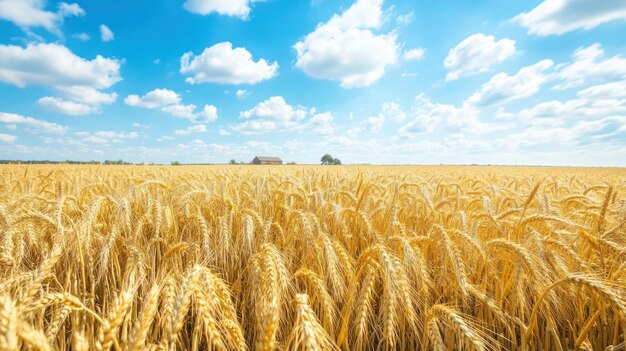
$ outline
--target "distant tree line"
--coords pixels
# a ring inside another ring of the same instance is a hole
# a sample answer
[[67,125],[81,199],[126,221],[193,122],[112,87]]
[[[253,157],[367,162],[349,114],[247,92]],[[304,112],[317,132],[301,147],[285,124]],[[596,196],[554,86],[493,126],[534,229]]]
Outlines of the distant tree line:
[[78,161],[68,160],[62,161],[40,160],[0,160],[0,164],[74,164],[97,165],[132,165],[136,163],[126,162],[122,160],[105,160],[104,162],[92,160],[90,161]]
[[91,161],[74,161],[70,160],[62,161],[38,160],[0,160],[0,164],[92,164],[97,165],[102,164],[102,162],[93,160]]

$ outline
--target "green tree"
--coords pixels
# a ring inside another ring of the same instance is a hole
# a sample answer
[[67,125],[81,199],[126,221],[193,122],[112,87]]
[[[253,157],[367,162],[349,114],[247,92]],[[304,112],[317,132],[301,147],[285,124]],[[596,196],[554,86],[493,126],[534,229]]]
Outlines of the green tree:
[[322,156],[321,160],[320,160],[322,165],[332,165],[334,160],[336,160],[330,154],[326,154]]
[[236,160],[235,159],[231,159],[229,163],[232,164],[237,164]]
[[173,166],[178,166],[182,164],[178,161],[172,161],[171,164]]
[[324,165],[340,165],[342,164],[341,160],[331,157],[333,156],[329,154],[325,154],[321,159],[321,164]]

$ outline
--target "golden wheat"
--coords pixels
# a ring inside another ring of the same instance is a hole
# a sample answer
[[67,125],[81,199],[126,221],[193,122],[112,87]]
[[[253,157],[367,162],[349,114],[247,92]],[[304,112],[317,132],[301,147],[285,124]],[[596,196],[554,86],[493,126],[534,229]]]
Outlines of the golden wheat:
[[4,166],[0,170],[0,351],[27,350],[424,350],[620,350],[626,346],[626,171],[620,169],[433,167],[306,166],[286,167],[218,166],[170,167],[144,166]]

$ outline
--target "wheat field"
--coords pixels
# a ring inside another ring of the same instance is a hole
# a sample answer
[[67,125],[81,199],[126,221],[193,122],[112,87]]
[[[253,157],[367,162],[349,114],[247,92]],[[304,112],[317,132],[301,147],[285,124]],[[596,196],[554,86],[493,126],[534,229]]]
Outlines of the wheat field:
[[252,166],[11,166],[0,167],[0,350],[506,350],[624,350],[626,330],[626,169],[488,167]]

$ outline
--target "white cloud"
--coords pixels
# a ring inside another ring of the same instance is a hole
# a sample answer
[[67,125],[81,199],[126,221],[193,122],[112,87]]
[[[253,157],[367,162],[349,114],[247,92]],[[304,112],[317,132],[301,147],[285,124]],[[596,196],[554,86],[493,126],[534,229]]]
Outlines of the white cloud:
[[373,116],[369,116],[367,119],[367,124],[369,127],[371,131],[376,132],[381,130],[384,124],[385,120],[386,119],[384,115],[380,114],[379,115]]
[[85,115],[94,113],[98,111],[98,108],[91,105],[76,102],[53,97],[43,97],[38,100],[37,103],[42,106],[48,111],[70,115]]
[[232,126],[232,129],[245,135],[262,134],[280,130],[280,126],[277,122],[268,120],[252,120],[244,122]]
[[195,123],[206,123],[214,121],[218,118],[217,109],[214,105],[205,105],[201,111],[197,112],[197,106],[192,104],[181,104],[182,100],[179,94],[169,89],[154,89],[143,96],[135,95],[130,95],[125,98],[125,103],[130,106],[139,107],[150,109],[160,109],[164,112],[179,118],[187,119]]
[[494,36],[481,33],[477,33],[465,39],[452,49],[449,52],[444,61],[444,65],[449,71],[446,76],[446,81],[455,80],[461,77],[474,75],[486,72],[515,54],[516,50],[515,45],[515,41],[507,38],[496,41]]
[[184,74],[190,74],[194,76],[186,78],[186,82],[191,84],[204,83],[241,84],[255,84],[271,78],[275,76],[279,66],[277,62],[268,63],[265,59],[260,59],[255,62],[252,57],[251,53],[243,47],[233,48],[231,42],[222,42],[205,49],[199,56],[195,56],[192,52],[188,52],[183,55],[180,60],[181,64],[180,72]]
[[131,140],[135,139],[139,137],[139,133],[135,132],[129,132],[107,131],[98,131],[94,133],[94,134],[99,137],[106,138],[114,141],[119,140]]
[[85,16],[85,11],[76,3],[70,4],[63,2],[59,3],[57,12],[46,11],[44,8],[46,1],[42,0],[0,0],[0,19],[6,20],[11,22],[18,26],[31,35],[30,29],[36,27],[42,27],[48,31],[58,36],[63,36],[59,28],[65,17],[74,16]]
[[[64,2],[60,2],[58,6],[58,14],[63,17],[76,16],[85,16],[86,12],[76,3],[69,4]],[[23,1],[25,0],[20,0]]]
[[130,95],[125,98],[125,103],[130,106],[140,107],[152,109],[158,108],[166,106],[180,103],[181,99],[178,93],[171,90],[165,89],[155,89],[142,96],[134,95]]
[[10,45],[0,45],[0,80],[22,88],[32,85],[51,87],[75,102],[91,105],[96,110],[103,104],[112,104],[116,99],[118,94],[112,93],[108,94],[100,91],[110,87],[121,80],[120,71],[120,61],[103,57],[99,55],[91,60],[84,59],[71,52],[67,47],[57,44],[41,44],[30,44],[25,47]]
[[542,36],[553,35],[560,35],[570,31],[581,29],[588,30],[607,22],[618,20],[626,20],[626,2],[618,0],[545,0],[528,13],[522,13],[513,19],[527,28],[529,33]]
[[82,41],[89,41],[90,39],[90,38],[89,34],[82,32],[84,33],[77,33],[72,36],[72,37]]
[[227,136],[231,135],[231,133],[225,129],[223,128],[219,128],[219,135],[222,136]]
[[502,106],[500,106],[496,112],[495,116],[493,117],[497,120],[502,120],[507,121],[514,120],[515,118],[515,114],[506,111],[506,109]]
[[[75,135],[79,137],[82,142],[90,143],[95,144],[104,144],[117,143],[117,144],[136,139],[142,135],[136,132],[114,131],[106,130],[104,131],[97,131],[93,133],[83,132],[76,132]],[[55,140],[49,139],[48,142],[59,142],[66,143],[66,141],[60,140]]]
[[93,105],[97,107],[100,105],[106,105],[114,103],[117,99],[118,96],[117,93],[104,93],[92,87],[86,86],[70,86],[66,87],[57,87],[57,90],[65,95],[69,98],[73,100],[87,104]]
[[394,32],[386,34],[375,34],[370,30],[380,28],[382,21],[382,0],[357,0],[354,4],[340,15],[336,14],[327,22],[319,24],[316,29],[294,45],[297,55],[296,66],[312,77],[323,79],[338,80],[343,88],[366,87],[377,81],[384,76],[386,68],[393,64],[397,61],[398,49],[396,42],[397,37]]
[[202,15],[207,15],[213,13],[241,18],[242,19],[247,19],[250,12],[250,3],[255,1],[249,0],[186,0],[183,6],[187,11]]
[[382,104],[381,114],[397,122],[401,122],[402,121],[406,118],[406,114],[401,108],[399,104],[395,102],[386,102]]
[[328,135],[333,134],[336,128],[333,123],[334,119],[332,113],[328,112],[324,112],[317,114],[313,115],[308,121],[297,128],[297,129],[306,133],[309,133],[321,135]]
[[99,27],[100,32],[102,41],[105,42],[113,41],[115,37],[114,33],[113,32],[107,25],[101,24]]
[[14,142],[17,138],[17,136],[7,134],[3,133],[0,133],[0,142],[7,143],[9,144]]
[[57,44],[31,44],[26,47],[11,45],[0,45],[0,80],[10,83],[22,88],[28,85],[37,85],[57,87],[67,87],[86,86],[101,89],[107,88],[121,80],[119,73],[120,61],[103,57],[99,55],[94,59],[89,61],[74,54],[67,47]]
[[425,49],[421,48],[415,48],[405,52],[403,56],[404,60],[420,60],[424,58],[425,53]]
[[459,107],[452,105],[432,102],[426,95],[420,94],[415,99],[415,104],[410,114],[412,118],[399,129],[399,134],[406,137],[413,138],[421,134],[433,133],[438,125],[444,124],[447,132],[456,132],[470,134],[475,134],[486,133],[505,129],[511,127],[508,125],[495,123],[493,122],[487,123],[480,121],[480,110],[471,105],[465,104]]
[[529,108],[520,111],[519,116],[524,120],[529,121],[536,125],[563,125],[567,120],[583,119],[587,120],[607,116],[626,115],[626,80],[622,81],[593,86],[582,90],[577,93],[577,98],[568,100],[564,102],[556,100],[546,101]]
[[515,150],[525,147],[541,145],[548,145],[552,148],[561,145],[567,145],[570,149],[576,146],[581,146],[588,150],[593,144],[600,144],[609,145],[622,142],[626,139],[626,116],[608,116],[592,121],[584,120],[575,122],[570,126],[560,124],[556,125],[534,124],[527,128],[509,135],[501,139],[495,140],[494,144],[504,149]]
[[188,119],[193,120],[195,116],[194,112],[197,106],[191,104],[187,105],[177,104],[168,106],[162,108],[162,111],[170,114],[176,117]]
[[398,103],[394,102],[386,102],[382,104],[380,112],[376,115],[369,116],[363,120],[362,120],[355,126],[348,130],[348,135],[354,136],[364,131],[377,132],[382,129],[387,119],[391,119],[392,121],[399,122],[403,121],[406,117],[406,113],[402,109]]
[[258,118],[271,119],[287,123],[291,121],[297,121],[303,119],[307,113],[306,109],[296,108],[286,103],[283,97],[279,96],[274,96],[258,104],[253,108],[240,114],[240,117],[245,119]]
[[406,137],[413,138],[420,134],[428,133],[432,133],[437,125],[448,117],[453,118],[457,118],[464,115],[464,112],[460,109],[452,105],[438,104],[431,102],[431,100],[422,93],[415,98],[416,103],[411,114],[412,119],[398,130],[399,134]]
[[213,105],[204,105],[203,110],[199,113],[196,116],[196,121],[201,122],[210,122],[214,121],[219,118],[218,117],[217,108]]
[[268,132],[280,129],[284,129],[293,128],[297,126],[299,122],[305,118],[307,114],[307,110],[302,108],[295,108],[287,103],[282,96],[274,96],[258,104],[251,109],[240,113],[240,118],[247,121],[234,126],[234,129],[246,134],[252,134]]
[[601,147],[613,147],[623,145],[626,140],[626,89],[626,80],[589,87],[579,91],[576,98],[564,101],[554,100],[546,101],[520,111],[516,116],[524,128],[493,142],[501,148],[511,150],[518,150],[525,147],[544,145],[554,148],[565,144],[570,152],[577,146],[586,150],[593,149],[594,145],[605,145]]
[[235,94],[236,94],[237,98],[242,99],[244,99],[248,94],[249,96],[249,92],[244,89],[238,89]]
[[17,114],[0,112],[0,123],[10,124],[15,125],[24,125],[37,131],[48,133],[61,134],[67,132],[67,127],[62,126],[56,123],[40,120],[30,117],[24,116]]
[[[330,112],[316,113],[316,108],[308,109],[300,106],[296,107],[290,105],[280,96],[273,96],[266,100],[261,102],[251,109],[240,113],[240,119],[245,121],[231,126],[232,129],[246,135],[269,133],[275,131],[291,130],[316,134],[330,134],[334,132],[335,128],[333,124],[334,118]],[[305,120],[307,116],[312,116],[306,122]]]
[[110,141],[105,138],[92,135],[90,135],[83,138],[82,141],[89,143],[102,144],[106,144]]
[[[610,98],[617,99],[626,99],[626,80],[614,82],[593,86],[585,89],[578,92],[578,96],[582,98],[591,99],[591,98],[604,99]],[[626,105],[626,101],[624,101],[625,106]]]
[[583,47],[576,50],[574,54],[574,61],[573,63],[560,66],[558,70],[557,76],[562,82],[553,87],[556,89],[565,89],[579,86],[590,82],[595,83],[613,79],[617,79],[626,78],[626,59],[618,55],[604,59],[604,51],[600,44],[596,43],[588,47]]
[[189,135],[193,133],[198,133],[207,132],[208,128],[203,124],[197,124],[199,125],[194,125],[186,128],[184,129],[179,129],[175,130],[175,134],[178,135]]
[[505,73],[499,73],[494,76],[487,82],[482,85],[480,89],[467,99],[467,103],[476,106],[487,106],[522,98],[532,95],[538,92],[541,86],[549,77],[545,72],[549,69],[553,67],[554,63],[550,60],[543,60],[533,65],[524,67],[519,70],[515,75],[511,76]]
[[217,109],[214,105],[204,105],[202,111],[196,112],[197,106],[192,104],[187,105],[177,104],[176,105],[172,105],[161,108],[162,111],[170,114],[176,117],[187,119],[192,122],[197,123],[208,123],[213,121],[218,118]]
[[396,17],[396,23],[401,26],[405,26],[409,24],[413,21],[414,17],[414,12],[412,11],[403,15],[400,15]]

